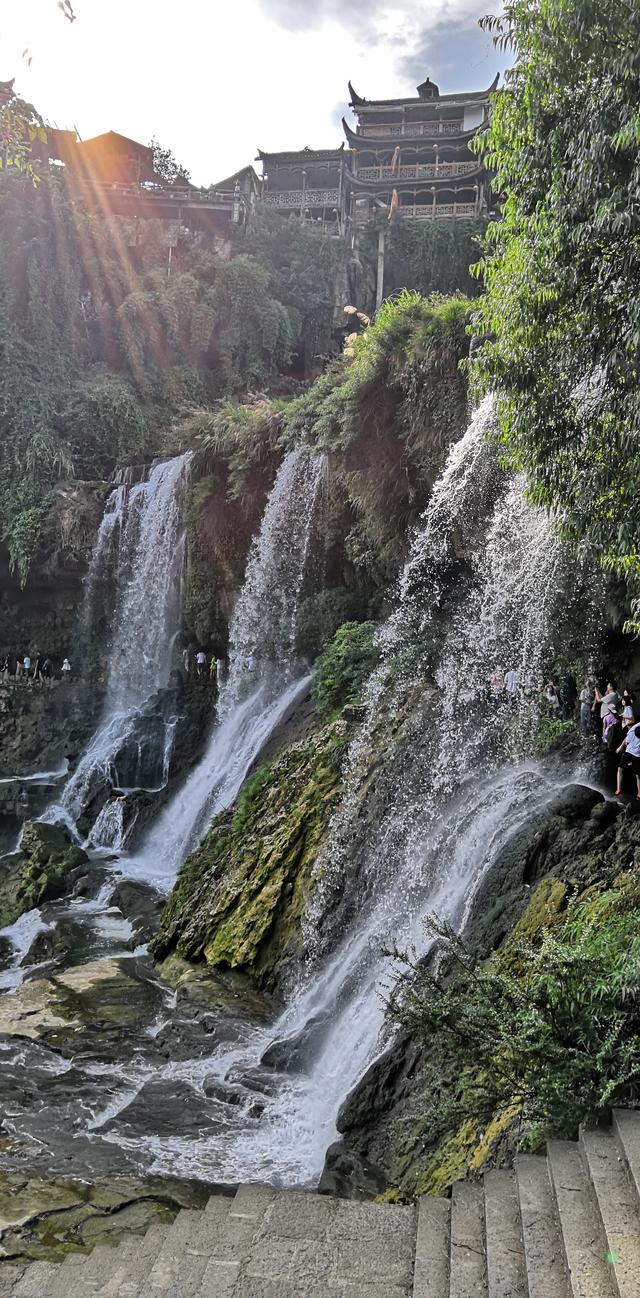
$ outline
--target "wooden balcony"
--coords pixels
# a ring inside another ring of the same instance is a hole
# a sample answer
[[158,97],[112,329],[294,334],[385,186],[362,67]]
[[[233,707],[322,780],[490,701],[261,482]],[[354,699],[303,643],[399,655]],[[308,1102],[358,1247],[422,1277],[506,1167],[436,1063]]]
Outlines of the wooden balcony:
[[435,120],[427,122],[406,122],[393,124],[358,126],[356,132],[358,136],[375,139],[392,138],[413,138],[425,136],[432,138],[439,135],[444,136],[456,135],[464,132],[464,121],[460,120]]
[[[398,207],[395,215],[405,220],[429,221],[443,219],[474,219],[484,213],[474,202],[455,202],[445,203],[406,204]],[[365,227],[373,222],[373,212],[356,208],[355,222],[358,227]]]
[[308,190],[289,190],[277,192],[268,192],[263,195],[263,202],[269,206],[285,209],[299,209],[317,207],[339,208],[340,194],[339,189],[323,190],[306,189]]
[[417,180],[465,176],[478,170],[479,163],[475,161],[466,162],[415,164],[401,165],[394,170],[391,165],[358,167],[357,178],[368,181],[385,180]]

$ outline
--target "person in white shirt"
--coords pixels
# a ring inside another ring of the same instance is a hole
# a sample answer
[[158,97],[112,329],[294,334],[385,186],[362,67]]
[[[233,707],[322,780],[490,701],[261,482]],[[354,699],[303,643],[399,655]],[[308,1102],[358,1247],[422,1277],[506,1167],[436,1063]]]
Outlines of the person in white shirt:
[[636,800],[640,801],[640,723],[628,729],[620,747],[616,750],[619,757],[617,776],[617,785],[614,796],[622,796],[624,775],[625,770],[629,769],[636,777],[637,795]]
[[62,664],[62,677],[64,681],[68,682],[70,678],[71,670],[71,665],[67,657],[65,657]]
[[197,672],[199,677],[202,678],[206,675],[206,662],[207,664],[206,654],[203,650],[199,650],[196,656]]
[[25,676],[28,676],[31,669],[31,658],[29,655],[25,655],[23,661],[23,669]]
[[509,669],[505,676],[505,686],[507,694],[511,700],[516,700],[520,689],[521,677],[520,671],[516,669]]

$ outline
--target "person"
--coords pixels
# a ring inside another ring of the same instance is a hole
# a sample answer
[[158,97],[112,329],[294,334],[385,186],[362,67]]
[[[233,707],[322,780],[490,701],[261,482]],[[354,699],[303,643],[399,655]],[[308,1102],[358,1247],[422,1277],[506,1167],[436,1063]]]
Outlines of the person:
[[30,674],[31,666],[31,659],[30,654],[26,653],[23,659],[23,672],[24,676],[28,679]]
[[565,673],[560,685],[559,695],[563,719],[570,720],[574,713],[576,701],[578,693],[575,678],[571,673]]
[[67,657],[65,657],[62,664],[62,677],[63,681],[68,682],[70,679],[71,669],[71,665]]
[[640,801],[640,723],[636,723],[633,727],[629,728],[617,750],[619,758],[617,774],[617,785],[614,796],[622,796],[625,770],[629,769],[636,779],[637,792],[636,800]]
[[623,705],[625,714],[636,717],[636,700],[634,692],[626,688],[623,690],[622,697]]
[[592,708],[595,696],[594,682],[591,678],[587,678],[584,683],[579,695],[580,712],[579,717],[579,723],[580,729],[583,734],[588,734],[591,724],[591,716]]
[[610,733],[617,730],[618,734],[618,744],[620,741],[620,730],[621,732],[620,717],[616,705],[610,703],[607,713],[604,717],[602,731],[602,742],[610,748],[615,740],[615,736]]
[[597,701],[600,705],[600,716],[602,723],[607,715],[609,706],[613,703],[617,707],[620,701],[615,682],[610,680],[607,685],[603,695],[596,686],[596,695]]
[[53,664],[50,657],[46,656],[42,664],[42,676],[46,687],[51,689],[53,672]]
[[560,703],[557,686],[553,678],[550,678],[548,682],[541,687],[541,692],[553,711],[559,708]]
[[505,676],[503,668],[497,664],[489,678],[489,684],[494,697],[498,697],[505,691]]
[[521,679],[520,671],[516,669],[511,669],[506,672],[505,679],[505,688],[510,701],[515,701],[519,694]]
[[197,673],[199,678],[204,678],[206,669],[206,653],[202,649],[196,654]]
[[212,654],[210,661],[209,670],[210,681],[213,683],[217,683],[217,658],[215,654]]

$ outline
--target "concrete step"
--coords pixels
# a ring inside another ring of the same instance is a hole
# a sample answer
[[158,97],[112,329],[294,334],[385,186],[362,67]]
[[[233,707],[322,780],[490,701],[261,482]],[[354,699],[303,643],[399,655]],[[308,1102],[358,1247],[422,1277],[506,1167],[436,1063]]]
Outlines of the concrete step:
[[[237,1298],[333,1298],[411,1298],[415,1233],[415,1213],[413,1208],[400,1208],[371,1203],[343,1202],[305,1192],[284,1191],[274,1196],[263,1212],[249,1241],[235,1281],[224,1293]],[[217,1290],[213,1289],[198,1298],[218,1298]]]
[[522,1234],[521,1216],[515,1174],[509,1170],[490,1170],[484,1176],[485,1236],[488,1298],[527,1298],[526,1264]]
[[640,1112],[628,1110],[613,1110],[613,1130],[627,1165],[631,1179],[640,1200]]
[[[223,1229],[208,1241],[208,1255],[198,1291],[198,1298],[232,1298],[242,1265],[247,1257],[255,1235],[262,1223],[268,1208],[275,1200],[277,1192],[270,1187],[246,1185],[239,1188],[233,1200],[229,1203],[223,1223]],[[216,1200],[210,1199],[205,1214],[217,1213]]]
[[9,1298],[14,1293],[18,1283],[25,1271],[25,1266],[3,1261],[0,1264],[0,1298]]
[[578,1145],[571,1142],[551,1141],[547,1147],[547,1157],[551,1181],[555,1196],[572,1298],[616,1298],[615,1280],[607,1261],[607,1244],[595,1196]]
[[619,1298],[640,1298],[640,1202],[621,1150],[613,1134],[605,1129],[580,1128],[579,1142],[594,1189],[607,1242],[608,1261],[612,1271]]
[[204,1213],[196,1210],[183,1210],[178,1215],[169,1230],[156,1258],[152,1263],[145,1279],[139,1286],[139,1298],[164,1298],[168,1294],[173,1298],[195,1298],[199,1291],[207,1260],[202,1248],[202,1237]]
[[570,1298],[570,1290],[555,1201],[550,1181],[546,1157],[522,1154],[516,1160],[515,1167],[520,1209],[528,1288],[528,1298]]
[[452,1188],[450,1267],[450,1298],[488,1298],[484,1226],[484,1195],[481,1187],[467,1182],[458,1182]]
[[56,1263],[35,1262],[29,1265],[13,1290],[11,1298],[49,1298],[50,1289],[58,1273],[58,1267]]
[[418,1202],[417,1233],[414,1269],[413,1298],[449,1298],[451,1207],[449,1200],[423,1197]]
[[96,1290],[95,1298],[137,1298],[139,1287],[148,1274],[160,1251],[168,1229],[168,1224],[156,1223],[149,1228],[144,1236],[135,1237],[133,1252],[119,1248],[112,1275]]

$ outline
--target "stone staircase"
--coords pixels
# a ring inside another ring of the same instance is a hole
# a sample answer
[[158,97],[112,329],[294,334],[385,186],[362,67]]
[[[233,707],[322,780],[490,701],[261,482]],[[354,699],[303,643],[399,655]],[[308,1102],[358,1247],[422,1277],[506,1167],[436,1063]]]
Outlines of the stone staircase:
[[242,1186],[233,1198],[212,1197],[204,1211],[183,1210],[170,1226],[154,1225],[147,1234],[96,1247],[89,1256],[71,1255],[61,1264],[38,1262],[21,1269],[4,1262],[0,1267],[0,1298],[260,1298],[640,1298],[640,1112],[615,1111],[611,1129],[582,1129],[577,1143],[550,1142],[545,1156],[519,1156],[514,1169],[487,1171],[482,1183],[458,1182],[450,1200],[422,1198],[416,1208],[338,1200],[302,1192],[279,1191],[261,1186]]

